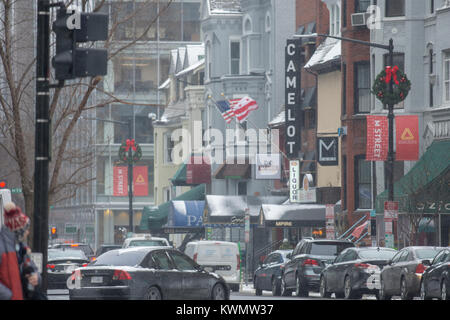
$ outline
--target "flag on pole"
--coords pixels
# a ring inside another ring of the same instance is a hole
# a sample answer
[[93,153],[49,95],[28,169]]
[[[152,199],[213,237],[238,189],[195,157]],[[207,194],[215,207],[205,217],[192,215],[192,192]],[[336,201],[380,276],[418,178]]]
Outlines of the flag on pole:
[[255,100],[247,96],[241,99],[236,99],[230,100],[231,109],[232,109],[236,118],[239,123],[241,123],[246,120],[249,115],[250,112],[259,108]]
[[227,123],[230,123],[235,115],[233,110],[232,109],[229,101],[225,100],[220,100],[222,101],[216,101],[216,104],[224,119]]

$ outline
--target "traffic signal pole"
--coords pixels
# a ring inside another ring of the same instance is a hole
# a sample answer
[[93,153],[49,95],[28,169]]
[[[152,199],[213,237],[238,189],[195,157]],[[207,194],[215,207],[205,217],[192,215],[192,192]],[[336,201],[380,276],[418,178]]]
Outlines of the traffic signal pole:
[[34,184],[33,236],[33,251],[42,253],[42,284],[43,290],[47,290],[47,273],[45,267],[47,263],[48,231],[48,214],[49,210],[48,199],[49,180],[48,171],[50,158],[49,141],[50,129],[49,108],[50,44],[50,28],[49,24],[50,12],[50,5],[49,0],[39,0],[37,14],[37,43],[36,72],[36,94],[35,127],[35,161]]

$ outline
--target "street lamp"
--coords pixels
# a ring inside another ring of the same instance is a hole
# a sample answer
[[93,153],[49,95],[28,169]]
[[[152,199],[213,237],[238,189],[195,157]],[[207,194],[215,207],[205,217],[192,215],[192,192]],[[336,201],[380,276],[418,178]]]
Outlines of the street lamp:
[[[393,130],[394,126],[394,105],[390,104],[388,105],[389,141],[387,163],[388,173],[387,177],[388,183],[388,201],[394,201],[394,183],[393,185],[394,163],[393,138],[394,132]],[[360,40],[342,37],[334,36],[325,34],[311,33],[313,34],[297,35],[293,35],[294,38],[311,38],[324,37],[331,38],[363,45],[371,47],[380,48],[388,51],[389,64],[393,67],[394,53],[394,47],[392,37],[389,41],[389,45],[384,45]],[[393,92],[393,82],[394,80],[392,76],[389,85],[389,93],[392,94]]]
[[[129,232],[134,233],[133,212],[133,201],[132,203],[133,197],[133,158],[132,149],[131,146],[128,150],[128,187],[129,209]],[[128,126],[128,135],[130,140],[133,136],[133,122],[131,118],[127,121],[120,121],[107,119],[103,119],[92,117],[79,117],[82,119],[99,121],[113,123],[121,125]]]

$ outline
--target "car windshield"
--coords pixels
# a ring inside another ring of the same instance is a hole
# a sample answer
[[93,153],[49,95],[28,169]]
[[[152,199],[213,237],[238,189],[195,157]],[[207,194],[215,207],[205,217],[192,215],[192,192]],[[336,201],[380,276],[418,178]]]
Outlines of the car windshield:
[[342,243],[322,242],[313,242],[311,248],[311,252],[309,252],[313,255],[334,256],[338,255],[339,253],[345,249],[350,247],[354,247],[355,246],[351,243]]
[[397,252],[398,251],[390,250],[362,250],[360,251],[359,252],[359,257],[362,259],[371,259],[390,260]]
[[135,247],[152,246],[165,246],[167,245],[165,241],[161,240],[132,240],[134,241],[130,241],[129,246],[131,247]]
[[416,249],[415,252],[418,259],[433,259],[442,248],[423,248],[419,249]]
[[124,251],[122,250],[113,250],[105,253],[99,256],[91,265],[94,266],[104,266],[102,265],[111,266],[134,266],[139,265],[148,252],[147,251],[139,250]]
[[83,259],[87,260],[87,258],[83,251],[79,250],[72,249],[70,250],[48,250],[48,260],[69,259]]

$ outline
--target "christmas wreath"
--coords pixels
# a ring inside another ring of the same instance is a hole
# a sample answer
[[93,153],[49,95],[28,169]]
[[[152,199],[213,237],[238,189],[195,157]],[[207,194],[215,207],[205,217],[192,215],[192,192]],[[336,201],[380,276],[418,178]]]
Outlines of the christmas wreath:
[[[387,66],[385,70],[379,73],[375,80],[372,88],[372,92],[383,104],[388,105],[395,105],[404,100],[407,96],[411,88],[411,83],[408,79],[406,75],[396,66],[393,67]],[[389,94],[389,84],[392,78],[393,82],[393,92]]]
[[[140,146],[136,143],[134,139],[127,139],[126,142],[122,143],[122,144],[119,149],[119,159],[124,162],[130,162],[130,161],[134,163],[140,160],[142,156],[142,150]],[[129,159],[129,154],[130,147],[132,150],[132,157],[133,158]]]

